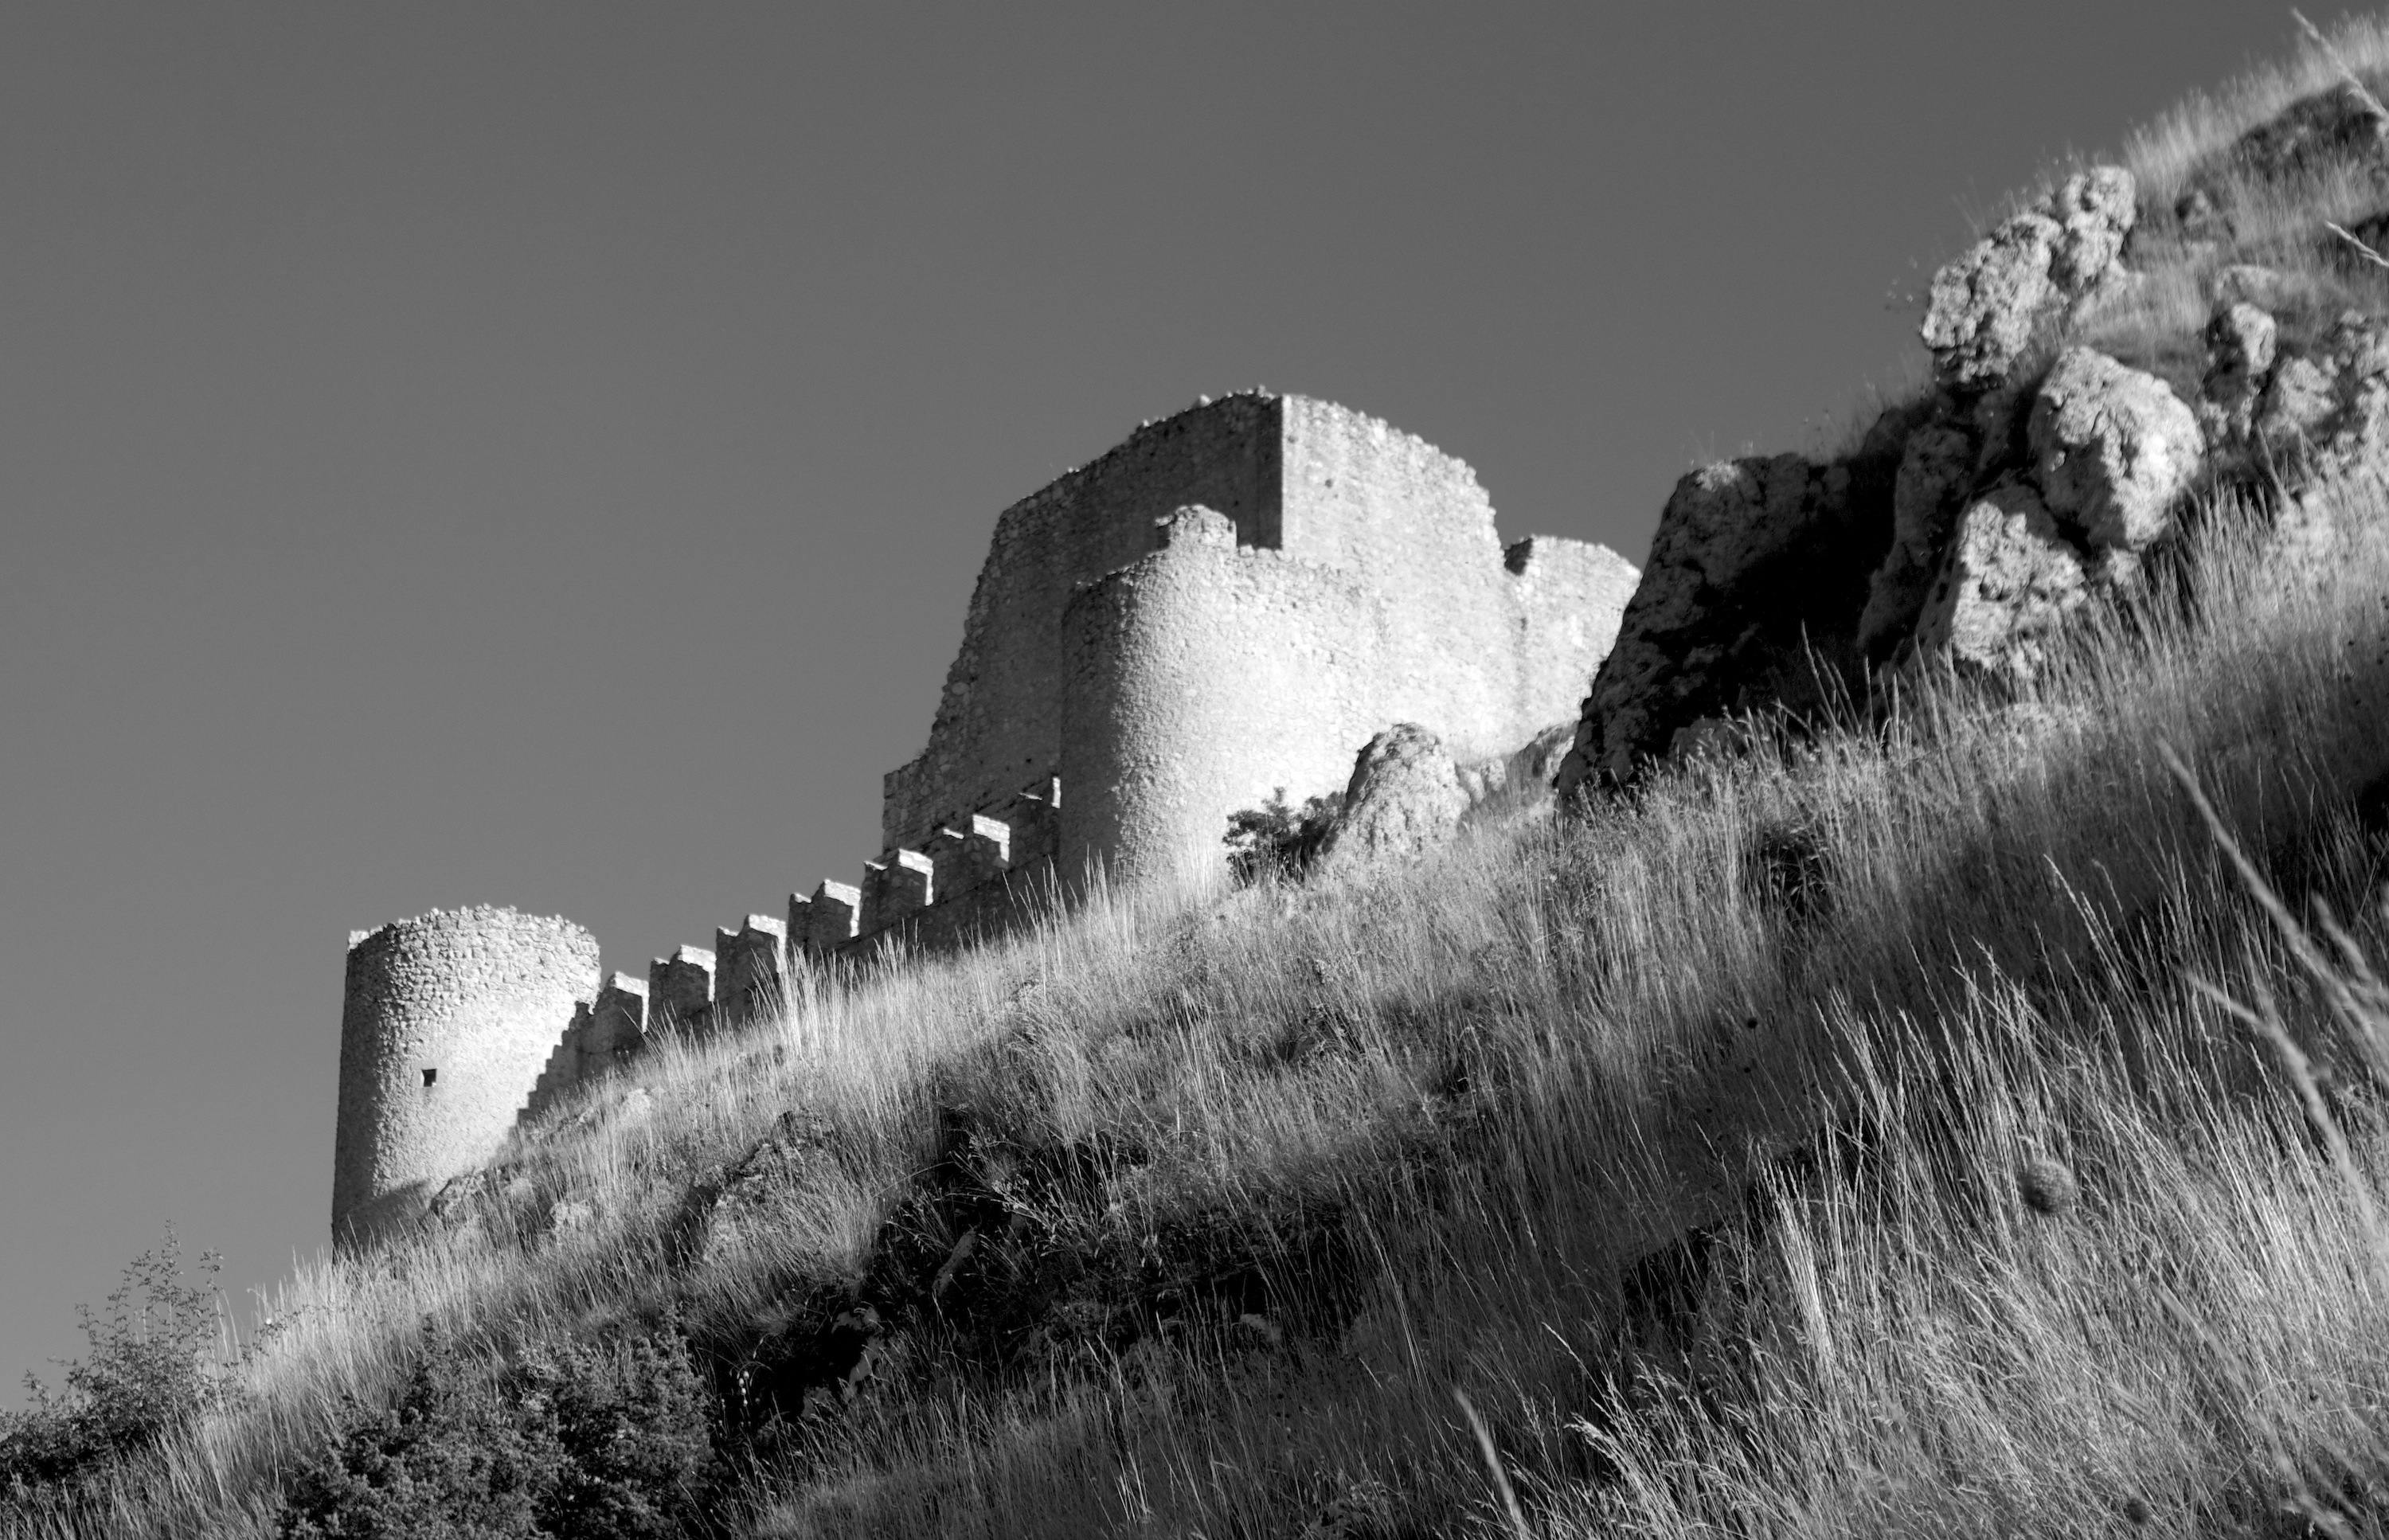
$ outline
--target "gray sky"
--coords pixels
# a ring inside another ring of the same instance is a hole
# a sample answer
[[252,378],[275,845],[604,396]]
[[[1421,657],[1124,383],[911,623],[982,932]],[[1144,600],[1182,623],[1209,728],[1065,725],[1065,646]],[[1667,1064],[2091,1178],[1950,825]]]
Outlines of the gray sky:
[[236,1295],[326,1242],[343,948],[348,930],[475,900],[574,917],[629,969],[875,853],[879,776],[920,750],[995,514],[1194,395],[1267,383],[1376,413],[1475,465],[1511,538],[1536,531],[1606,541],[1638,562],[1674,477],[1716,454],[1811,446],[1921,372],[1912,295],[2008,190],[2291,42],[2287,9],[2195,1],[1508,6],[1164,6],[36,5],[0,10],[0,1378],[79,1346],[71,1315],[172,1220],[190,1245],[225,1250]]

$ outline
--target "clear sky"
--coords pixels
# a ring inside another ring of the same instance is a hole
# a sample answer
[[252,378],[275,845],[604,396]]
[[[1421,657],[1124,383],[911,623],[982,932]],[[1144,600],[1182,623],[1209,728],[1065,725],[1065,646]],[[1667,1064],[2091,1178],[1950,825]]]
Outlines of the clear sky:
[[875,853],[879,776],[920,751],[994,515],[1006,504],[1194,397],[1262,383],[1364,408],[1469,460],[1492,493],[1503,531],[1600,539],[1639,562],[1673,478],[1715,455],[1813,447],[1921,373],[1916,291],[2011,189],[2292,42],[2287,8],[2199,0],[1503,5],[112,5],[12,3],[0,15],[0,1380],[79,1345],[71,1315],[172,1220],[190,1245],[223,1249],[236,1298],[326,1242],[343,948],[350,929],[477,900],[574,917],[629,970]]

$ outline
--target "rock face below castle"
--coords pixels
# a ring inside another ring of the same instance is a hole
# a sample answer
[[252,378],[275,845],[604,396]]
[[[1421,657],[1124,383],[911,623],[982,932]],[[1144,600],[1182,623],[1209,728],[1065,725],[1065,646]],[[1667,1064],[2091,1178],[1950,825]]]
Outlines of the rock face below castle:
[[1612,643],[1639,573],[1606,547],[1539,536],[1502,547],[1488,497],[1467,465],[1371,416],[1302,397],[1240,393],[1147,426],[1108,453],[1007,509],[1000,518],[924,754],[885,778],[884,847],[920,848],[939,832],[1011,800],[1024,783],[1058,773],[1063,788],[1057,856],[1066,876],[1098,859],[1131,875],[1220,858],[1227,816],[1283,790],[1293,799],[1340,788],[1361,745],[1394,720],[1428,726],[1463,759],[1506,753],[1572,712]]

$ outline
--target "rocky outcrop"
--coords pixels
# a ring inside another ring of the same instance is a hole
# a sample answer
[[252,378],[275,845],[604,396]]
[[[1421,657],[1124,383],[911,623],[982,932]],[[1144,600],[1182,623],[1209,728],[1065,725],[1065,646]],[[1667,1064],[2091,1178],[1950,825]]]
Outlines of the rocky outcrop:
[[2135,218],[2134,182],[2128,171],[2109,165],[2071,176],[2041,207],[2016,214],[1935,275],[1922,337],[1935,357],[1936,375],[1947,388],[1968,394],[1990,389],[2005,380],[2029,350],[2045,319],[2091,294],[2114,273]]
[[1449,841],[1472,801],[1452,758],[1437,734],[1416,724],[1399,723],[1372,738],[1360,753],[1346,791],[1342,810],[1322,846],[1319,862],[1325,871],[1348,871],[1369,863],[1412,859]]
[[2028,433],[2035,479],[2050,513],[2077,528],[2089,545],[2102,553],[2120,550],[2137,555],[2167,531],[2173,508],[2196,476],[2204,445],[2195,415],[2164,381],[2083,347],[2064,350],[2040,387],[2030,409]]
[[1573,743],[1576,723],[1573,718],[1547,727],[1519,748],[1508,754],[1457,765],[1458,779],[1473,808],[1503,792],[1536,795],[1548,788]]
[[1797,455],[1718,463],[1683,477],[1665,508],[1642,579],[1622,618],[1617,641],[1597,674],[1578,723],[1575,743],[1553,784],[1565,795],[1595,778],[1613,783],[1629,779],[1641,762],[1667,752],[1680,732],[1699,720],[1800,693],[1786,676],[1802,665],[1804,620],[1818,620],[1820,631],[1853,636],[1864,584],[1820,582],[1810,575],[1846,572],[1853,542],[1882,550],[1889,531],[1888,487],[1897,463],[1879,453],[1872,476],[1855,476],[1852,465],[1820,466]]
[[[2086,349],[2066,349],[2036,388],[2010,388],[1970,399],[1945,392],[1919,419],[1888,415],[1851,461],[1821,467],[1794,456],[1719,464],[1686,477],[1664,511],[1648,567],[1582,712],[1575,747],[1554,783],[1565,795],[1591,783],[1625,783],[1648,762],[1722,751],[1737,738],[1736,717],[1774,707],[1800,715],[1833,681],[1816,679],[1830,667],[1853,697],[1867,688],[1863,665],[1949,666],[2008,679],[2028,676],[2043,661],[2045,635],[2101,588],[2134,580],[2142,554],[2170,529],[2173,510],[2199,472],[2204,438],[2195,414],[2163,380]],[[1846,607],[1830,597],[1855,571],[1867,573],[1861,602]],[[1794,658],[1811,673],[1802,700]]]
[[[2046,664],[2054,633],[2107,592],[2135,584],[2203,489],[2244,490],[2274,525],[2260,558],[2290,579],[2329,559],[2348,500],[2313,494],[2319,482],[2389,476],[2389,322],[2345,307],[2379,282],[2379,262],[2314,218],[2308,231],[2332,259],[2266,268],[2232,248],[2245,228],[2279,244],[2285,196],[2341,209],[2371,180],[2389,191],[2389,127],[2357,93],[2337,87],[2296,103],[2191,169],[2174,204],[2149,217],[2126,170],[2092,167],[2001,223],[1935,275],[1920,336],[1933,355],[1935,394],[1880,420],[1858,452],[1828,465],[1785,455],[1711,465],[1684,477],[1664,509],[1648,566],[1584,705],[1558,790],[1628,783],[1652,763],[1738,753],[1750,738],[1814,720],[1820,699],[1867,702],[1880,674],[1945,667],[1996,681],[2026,680]],[[2195,279],[2211,298],[2203,377],[2181,377],[2178,338],[2161,335],[2175,292],[2133,270],[2162,262],[2165,280]],[[2371,219],[2340,216],[2377,249],[2389,240],[2389,207]],[[2078,345],[2108,335],[2120,346]]]
[[[2261,212],[2243,222],[2242,208],[2253,188],[2265,202],[2277,206],[2301,185],[2355,172],[2378,183],[2389,178],[2383,125],[2369,106],[2343,85],[2295,102],[2191,168],[2173,205],[2171,230],[2157,232],[2178,242],[2185,256],[2210,261],[2239,236],[2243,223],[2259,230],[2274,217]],[[2389,89],[2389,83],[2376,78],[2370,89]]]
[[2389,325],[2357,312],[2343,313],[2327,333],[2310,346],[2280,348],[2255,410],[2251,438],[2275,459],[2292,461],[2309,474],[2345,475],[2382,465],[2389,439]]
[[[2204,469],[2211,405],[2194,411],[2161,377],[2085,347],[2043,350],[2094,297],[2129,291],[2124,254],[2137,217],[2130,174],[2109,166],[2075,174],[2038,207],[2007,221],[1936,275],[1922,337],[1934,351],[1938,392],[1922,404],[1885,414],[1853,454],[1827,465],[1787,455],[1710,465],[1680,481],[1662,515],[1649,564],[1585,705],[1558,790],[1628,783],[1653,761],[1739,751],[1756,712],[1808,721],[1833,700],[1865,700],[1873,669],[1946,666],[2005,680],[2027,676],[2045,661],[2048,634],[2103,588],[2135,581],[2143,555],[2170,532],[2177,509]],[[2256,416],[2263,327],[2243,315],[2230,337],[2239,351],[2215,368],[2218,389],[2236,377],[2235,410]]]
[[2021,460],[1970,501],[1940,545],[1927,555],[1908,557],[1907,572],[1929,564],[1937,575],[1901,652],[1914,666],[1944,666],[2012,681],[2028,678],[2044,664],[2048,636],[2097,592],[2136,581],[2144,554],[2170,531],[2175,511],[2202,470],[2205,439],[2197,414],[2165,381],[2089,349],[2064,349],[2028,399]]
[[1549,786],[1574,743],[1575,722],[1568,719],[1546,729],[1509,757],[1504,765],[1506,783],[1514,788],[1539,788]]
[[2102,166],[2070,176],[2048,200],[2048,210],[2060,225],[2063,234],[2051,256],[2050,276],[2061,291],[2075,298],[2086,294],[2110,276],[2119,262],[2137,213],[2135,181],[2129,172],[2117,166]]
[[2038,317],[2060,294],[2051,275],[2052,260],[2063,229],[2043,213],[2028,212],[2011,218],[1956,261],[1940,269],[1933,282],[1923,334],[1944,382],[1959,388],[1980,389],[2004,377],[2029,345]]
[[2063,534],[2038,491],[2022,483],[2007,483],[1968,506],[1959,520],[1943,568],[1916,626],[1917,654],[1980,673],[2014,679],[2028,677],[2043,664],[2046,639],[2064,618],[2089,601],[2090,582],[2082,558]]
[[[2212,204],[2227,203],[2237,184],[2255,183],[2278,189],[2286,183],[2319,176],[2349,165],[2380,165],[2389,146],[2389,130],[2367,104],[2344,85],[2297,101],[2243,134],[2196,170],[2190,181],[2190,190],[2205,194]],[[2376,93],[2389,89],[2389,76],[2375,76],[2367,86]]]
[[2253,428],[2255,409],[2268,383],[2277,356],[2278,326],[2273,317],[2255,304],[2243,300],[2219,297],[2204,336],[2209,360],[2197,411],[2205,437],[2213,443],[2244,442]]
[[[2344,501],[2316,494],[2317,483],[2389,477],[2389,321],[2353,311],[2341,312],[2321,334],[2299,340],[2291,335],[2300,297],[2286,281],[2264,269],[2238,266],[2218,276],[2214,309],[2204,335],[2209,358],[2198,409],[2220,474],[2255,488],[2273,510],[2263,558],[2285,578],[2315,571],[2335,547]],[[2247,295],[2263,294],[2286,307],[2280,316]]]

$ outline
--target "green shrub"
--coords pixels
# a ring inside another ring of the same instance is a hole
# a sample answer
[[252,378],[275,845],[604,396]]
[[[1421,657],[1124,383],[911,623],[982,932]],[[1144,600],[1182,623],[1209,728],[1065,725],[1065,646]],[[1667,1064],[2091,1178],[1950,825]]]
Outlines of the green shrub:
[[1300,879],[1316,859],[1342,810],[1343,794],[1309,797],[1298,808],[1288,803],[1282,786],[1260,807],[1231,812],[1223,841],[1228,846],[1231,870],[1238,885],[1247,885],[1269,876]]
[[287,1491],[278,1533],[287,1539],[473,1540],[501,1536],[553,1536],[567,1540],[626,1540],[683,1534],[695,1516],[711,1463],[709,1406],[676,1324],[660,1335],[605,1345],[536,1345],[520,1352],[491,1380],[478,1376],[453,1345],[426,1335],[425,1346],[394,1405],[371,1408],[352,1400],[330,1445],[297,1472]]
[[222,1265],[216,1254],[203,1253],[198,1260],[198,1282],[184,1282],[179,1244],[170,1227],[160,1245],[133,1260],[101,1312],[82,1305],[77,1311],[90,1352],[84,1359],[67,1362],[63,1391],[54,1392],[32,1374],[25,1378],[33,1405],[21,1412],[0,1412],[0,1495],[16,1503],[71,1494],[120,1457],[146,1450],[188,1426],[224,1394],[214,1279]]

